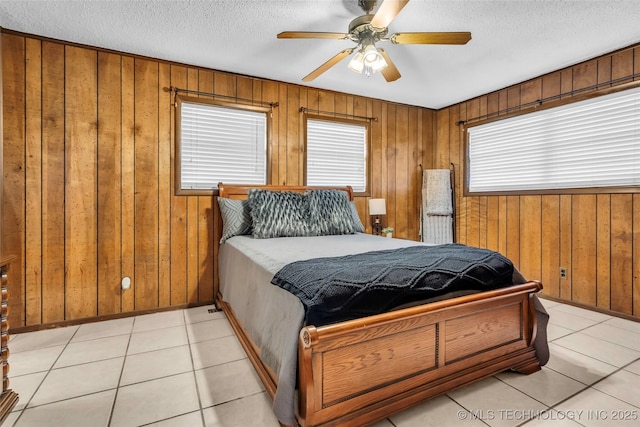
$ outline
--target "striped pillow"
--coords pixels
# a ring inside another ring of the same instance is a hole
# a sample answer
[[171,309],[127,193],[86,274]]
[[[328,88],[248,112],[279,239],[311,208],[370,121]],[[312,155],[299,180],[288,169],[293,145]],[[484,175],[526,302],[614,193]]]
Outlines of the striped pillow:
[[305,193],[308,201],[309,209],[309,227],[312,235],[320,236],[325,235],[354,234],[355,230],[353,213],[347,192],[339,190],[312,190]]
[[251,234],[252,225],[250,209],[250,205],[248,200],[240,200],[218,197],[218,201],[223,223],[223,230],[220,243],[224,243],[228,239],[234,236]]
[[253,223],[253,237],[261,239],[279,237],[292,237],[307,236],[311,235],[309,230],[308,219],[308,209],[304,194],[292,192],[280,192],[258,189],[251,189],[249,193],[249,201],[251,208],[251,215]]

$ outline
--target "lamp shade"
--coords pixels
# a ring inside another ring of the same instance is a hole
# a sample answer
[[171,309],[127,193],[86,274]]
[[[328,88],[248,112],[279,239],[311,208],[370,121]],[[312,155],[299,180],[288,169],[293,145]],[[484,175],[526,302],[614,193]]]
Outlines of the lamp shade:
[[384,198],[379,198],[377,199],[369,199],[369,214],[372,215],[386,215],[386,203]]

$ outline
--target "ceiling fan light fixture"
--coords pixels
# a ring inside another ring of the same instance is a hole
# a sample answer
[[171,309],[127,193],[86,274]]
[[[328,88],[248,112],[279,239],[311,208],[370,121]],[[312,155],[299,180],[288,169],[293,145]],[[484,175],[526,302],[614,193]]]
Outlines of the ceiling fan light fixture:
[[375,46],[372,44],[367,46],[364,50],[364,62],[366,66],[370,67],[373,73],[377,72],[383,69],[387,66],[387,63],[381,54]]
[[364,64],[364,56],[362,52],[363,51],[358,51],[351,60],[348,65],[348,68],[357,73],[361,73],[363,72]]

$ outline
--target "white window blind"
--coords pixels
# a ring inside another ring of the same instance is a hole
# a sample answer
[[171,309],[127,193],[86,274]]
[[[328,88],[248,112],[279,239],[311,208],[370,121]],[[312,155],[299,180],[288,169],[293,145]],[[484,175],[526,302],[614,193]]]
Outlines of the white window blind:
[[612,187],[624,187],[640,185],[640,88],[634,88],[573,103],[468,128],[468,192],[487,192]]
[[307,119],[307,141],[306,154],[307,158],[306,171],[306,184],[324,186],[352,186],[354,192],[365,192],[367,180],[367,127],[363,125],[352,124],[323,120]]
[[218,182],[242,184],[266,184],[267,113],[207,104],[182,101],[181,108],[180,140],[181,170],[181,189],[185,190],[194,189],[216,189]]

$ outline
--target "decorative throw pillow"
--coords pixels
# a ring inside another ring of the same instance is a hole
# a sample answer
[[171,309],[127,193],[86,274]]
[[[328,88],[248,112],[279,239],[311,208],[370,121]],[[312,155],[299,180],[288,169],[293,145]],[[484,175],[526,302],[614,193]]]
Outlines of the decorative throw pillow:
[[356,205],[354,201],[350,201],[350,205],[351,211],[353,217],[353,221],[354,231],[356,232],[363,233],[365,232],[365,228],[360,218]]
[[220,243],[224,243],[228,239],[237,235],[242,235],[251,234],[252,222],[251,223],[250,205],[248,200],[240,200],[218,197],[218,201],[223,223],[223,230]]
[[312,235],[326,235],[353,234],[355,231],[353,214],[348,195],[345,191],[337,190],[311,190],[305,194],[307,198],[309,206],[309,227]]
[[307,217],[309,215],[304,194],[292,192],[277,192],[259,189],[251,189],[249,193],[249,200],[251,208],[251,214],[253,225],[253,238],[260,238],[289,237],[310,236],[309,231]]

